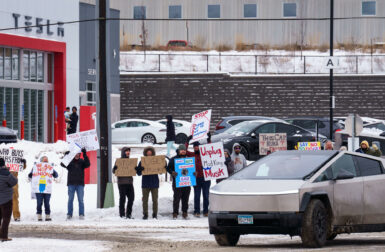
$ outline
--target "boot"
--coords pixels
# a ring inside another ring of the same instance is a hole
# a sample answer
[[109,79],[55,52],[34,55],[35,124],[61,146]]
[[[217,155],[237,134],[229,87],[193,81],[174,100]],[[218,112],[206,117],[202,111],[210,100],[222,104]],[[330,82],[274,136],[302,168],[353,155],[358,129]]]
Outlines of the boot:
[[0,241],[4,242],[8,241],[12,241],[12,238],[4,238]]
[[45,221],[51,221],[52,220],[49,214],[47,216],[46,214]]
[[128,219],[132,219],[132,218],[131,214],[127,214],[126,217]]
[[194,213],[194,216],[198,218],[200,217],[200,214],[198,213]]
[[38,221],[42,221],[43,219],[42,220],[42,215],[41,214],[37,214]]
[[67,215],[66,221],[67,220],[71,220],[72,218],[72,216],[71,215]]
[[183,212],[182,216],[185,220],[186,219],[188,218],[188,213],[187,212]]
[[173,218],[174,220],[177,219],[178,215],[177,213],[173,213]]
[[208,217],[208,213],[204,213],[204,215],[203,213],[204,217]]
[[153,213],[152,217],[155,219],[157,219],[157,214]]
[[148,215],[146,214],[144,215],[143,216],[143,220],[147,220],[148,219]]

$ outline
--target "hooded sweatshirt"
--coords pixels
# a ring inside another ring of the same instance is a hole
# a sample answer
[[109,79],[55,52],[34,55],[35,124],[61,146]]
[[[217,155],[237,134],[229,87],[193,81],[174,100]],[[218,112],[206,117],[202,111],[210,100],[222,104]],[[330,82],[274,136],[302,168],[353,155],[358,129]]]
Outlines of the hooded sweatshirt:
[[172,116],[171,115],[167,115],[166,117],[167,121],[166,125],[167,129],[166,136],[166,142],[170,141],[174,141],[176,140],[175,131],[175,126],[172,120]]
[[[120,184],[133,184],[133,177],[131,176],[129,177],[117,177],[117,183]],[[126,156],[125,151],[129,148],[125,147],[123,148],[122,149],[121,154],[121,158],[130,158]],[[114,167],[113,172],[115,174],[116,169]]]
[[[154,174],[152,175],[143,175],[142,180],[142,188],[159,188],[159,178],[158,174]],[[152,152],[154,157],[156,155],[155,150],[153,147],[146,147],[143,152],[143,156],[147,156],[147,153],[150,149]],[[141,170],[137,170],[137,175],[141,176],[142,175],[142,171]],[[138,167],[141,167],[141,163],[140,161]],[[166,166],[166,161],[165,164]]]
[[239,171],[247,166],[247,161],[243,154],[239,153],[240,154],[236,154],[235,149],[236,146],[240,146],[240,144],[236,143],[233,146],[233,150],[231,156],[231,158],[234,163],[234,173]]

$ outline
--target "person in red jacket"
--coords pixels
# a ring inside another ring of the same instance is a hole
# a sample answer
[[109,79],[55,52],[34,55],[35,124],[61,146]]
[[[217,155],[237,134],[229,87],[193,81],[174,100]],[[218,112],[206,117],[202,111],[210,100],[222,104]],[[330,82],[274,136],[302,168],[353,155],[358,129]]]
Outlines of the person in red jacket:
[[[202,193],[203,197],[203,214],[206,218],[208,216],[209,198],[209,191],[211,184],[211,180],[205,181],[204,177],[202,164],[201,159],[199,146],[200,144],[198,141],[193,143],[194,152],[187,151],[187,157],[195,157],[195,161],[196,171],[194,175],[196,176],[196,186],[194,186],[194,217],[200,217],[200,197]],[[190,136],[187,140],[186,145],[187,150],[189,143],[193,136]],[[211,144],[211,135],[209,132],[207,142]]]

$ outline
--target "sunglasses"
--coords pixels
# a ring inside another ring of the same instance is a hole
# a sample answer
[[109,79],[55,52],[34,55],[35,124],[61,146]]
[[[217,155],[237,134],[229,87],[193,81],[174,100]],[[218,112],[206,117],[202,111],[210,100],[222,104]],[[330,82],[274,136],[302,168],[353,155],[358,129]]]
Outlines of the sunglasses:
[[233,149],[241,149],[241,147],[236,147]]

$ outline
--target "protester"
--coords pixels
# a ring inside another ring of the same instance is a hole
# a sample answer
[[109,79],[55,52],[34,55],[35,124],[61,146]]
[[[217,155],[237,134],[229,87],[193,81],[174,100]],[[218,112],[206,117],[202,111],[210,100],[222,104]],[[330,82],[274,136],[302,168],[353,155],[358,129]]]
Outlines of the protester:
[[178,148],[177,151],[177,155],[170,159],[167,169],[167,172],[172,175],[173,179],[172,186],[174,194],[173,197],[173,217],[175,220],[178,216],[179,212],[179,208],[180,200],[182,203],[182,215],[184,219],[187,219],[188,215],[187,210],[188,212],[188,203],[191,190],[191,186],[177,188],[175,179],[178,175],[176,171],[175,170],[175,159],[182,158],[186,158],[187,156],[186,149],[185,145],[181,144]]
[[170,153],[171,149],[176,149],[174,145],[176,139],[175,132],[175,124],[174,126],[172,115],[167,115],[166,117],[167,121],[166,128],[167,126],[166,136],[167,150],[167,157],[170,157]]
[[68,205],[67,220],[72,219],[73,213],[73,204],[75,192],[76,192],[78,200],[79,206],[79,219],[83,220],[84,218],[84,170],[90,166],[90,162],[87,156],[85,147],[82,150],[84,160],[80,158],[80,153],[76,154],[73,160],[69,163],[67,167],[62,163],[60,165],[68,170],[67,182],[68,190]]
[[[157,218],[158,208],[158,199],[159,179],[158,174],[154,174],[152,175],[143,175],[142,180],[142,191],[143,199],[142,197],[143,211],[143,218],[144,220],[148,219],[148,203],[149,195],[151,192],[152,202],[152,208],[153,206],[152,216],[155,220]],[[155,156],[155,149],[152,147],[146,147],[143,152],[144,157],[145,156]],[[141,176],[145,168],[142,165],[140,161],[138,167],[136,167],[137,175]],[[167,170],[167,164],[165,161],[165,166]]]
[[234,172],[238,172],[239,171],[247,166],[247,161],[243,154],[241,154],[241,148],[240,144],[236,143],[233,146],[233,153],[231,154],[231,158],[234,163]]
[[369,145],[368,141],[365,140],[361,142],[360,147],[360,148],[355,151],[361,153],[362,153],[374,156],[380,157],[382,154],[382,152],[378,149],[377,145],[373,144],[372,143],[372,147],[369,147]]
[[12,211],[12,207],[13,187],[18,183],[18,179],[10,173],[8,169],[5,165],[5,162],[3,158],[0,158],[0,238],[2,242],[7,241],[11,241],[12,239],[8,237],[8,232],[9,224],[11,219]]
[[[19,195],[18,184],[16,184],[13,188],[13,210],[12,208],[13,217],[15,222],[19,222],[21,217],[20,211],[19,208]],[[23,162],[23,169],[26,169],[26,160],[24,159],[20,160]],[[17,178],[18,178],[18,172],[11,172],[11,174]]]
[[324,150],[333,150],[334,148],[333,147],[333,143],[329,140],[325,143],[324,148]]
[[74,105],[74,107],[72,107],[72,114],[70,116],[70,120],[69,124],[70,126],[67,132],[69,133],[67,134],[72,134],[77,132],[77,126],[78,120],[77,109]]
[[[119,213],[121,218],[127,217],[125,218],[131,219],[132,217],[132,208],[135,196],[133,184],[133,178],[132,176],[126,177],[118,176],[117,179],[118,186],[119,192]],[[130,158],[130,153],[131,149],[127,147],[123,147],[121,153],[121,158]],[[113,168],[114,175],[118,167],[115,165]],[[127,197],[127,206],[125,210],[125,203]]]
[[70,115],[71,115],[70,111],[70,107],[66,107],[66,109],[64,113],[66,126],[66,131],[68,134],[68,130],[70,127],[70,121],[71,123]]
[[[200,143],[197,141],[193,143],[194,152],[187,151],[187,157],[195,157],[195,166],[196,170],[194,175],[196,176],[196,186],[194,186],[194,217],[200,217],[200,197],[202,192],[203,198],[203,214],[206,218],[208,216],[209,198],[209,191],[211,184],[211,180],[205,181],[203,172],[203,168],[200,153],[200,148],[199,150]],[[190,135],[185,144],[186,148],[188,148],[189,142],[192,138]],[[211,143],[211,135],[212,134],[208,133],[207,143]]]
[[[38,168],[35,163],[32,169],[28,176],[32,181],[32,194],[36,194],[37,206],[37,215],[38,221],[42,221],[42,206],[44,202],[45,216],[46,214],[45,221],[50,221],[52,220],[50,215],[51,211],[50,206],[50,201],[52,189],[53,179],[58,177],[58,173],[53,169],[49,171],[44,171],[45,174],[38,174],[39,172]],[[43,156],[40,160],[41,163],[48,163],[48,156]]]
[[[225,160],[225,164],[227,168],[228,174],[228,176],[231,176],[234,172],[234,163],[232,159],[231,160],[230,151],[228,149],[224,149]],[[216,182],[218,183],[226,179],[224,178],[222,179],[217,179]]]

